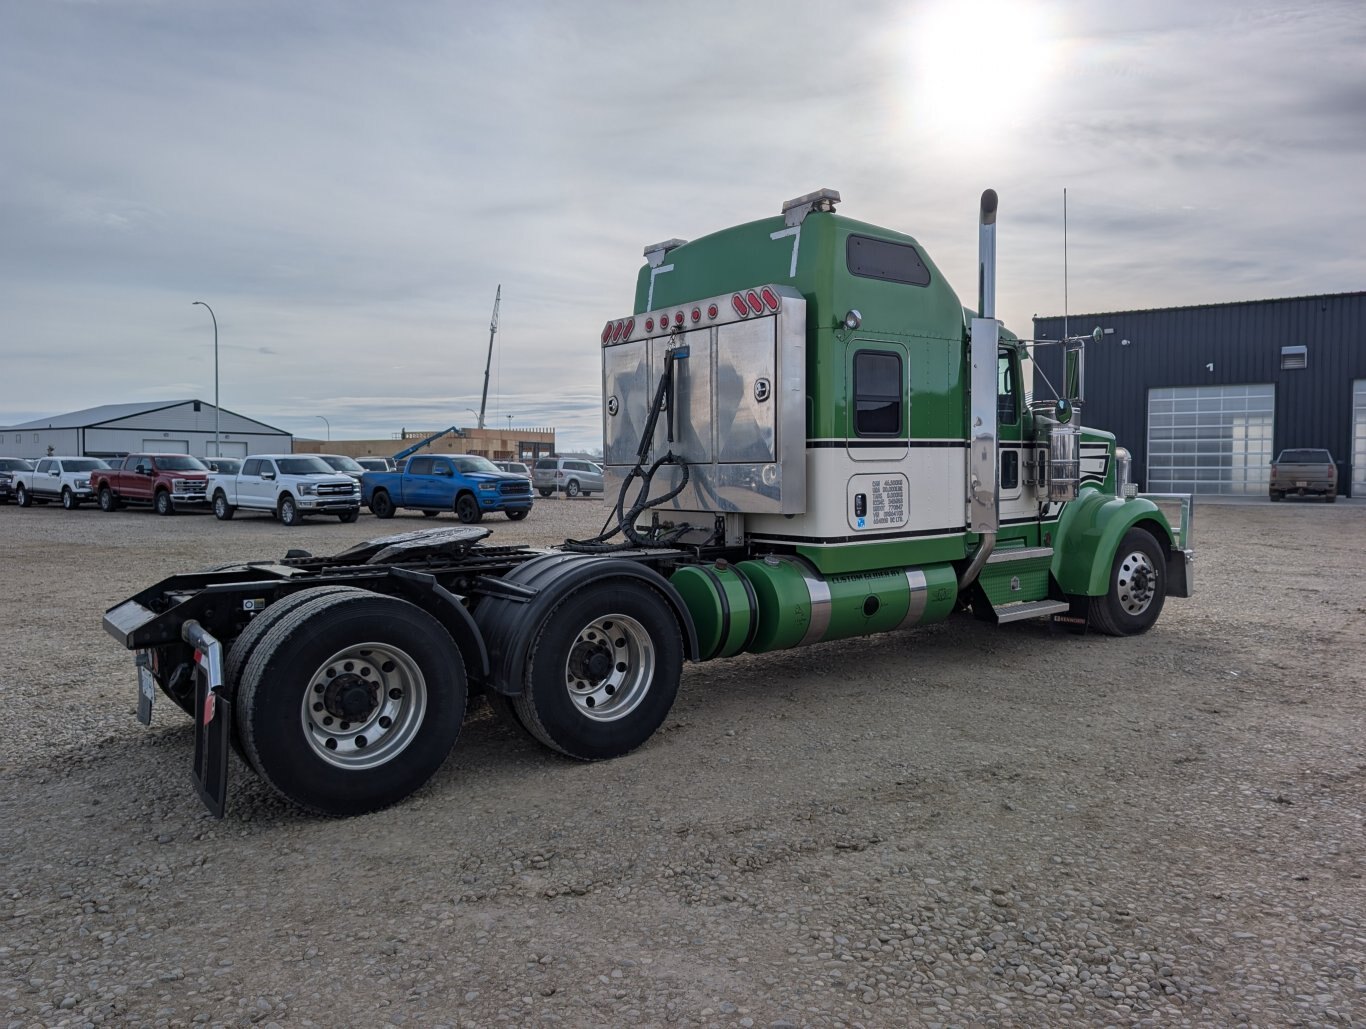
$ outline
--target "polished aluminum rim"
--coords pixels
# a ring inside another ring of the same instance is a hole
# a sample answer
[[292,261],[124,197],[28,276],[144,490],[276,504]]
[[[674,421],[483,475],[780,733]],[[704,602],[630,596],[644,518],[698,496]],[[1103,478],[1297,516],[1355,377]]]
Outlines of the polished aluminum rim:
[[1120,564],[1116,580],[1118,600],[1128,614],[1134,616],[1143,614],[1155,600],[1158,572],[1150,557],[1143,551],[1134,551],[1125,557]]
[[382,644],[364,643],[346,647],[321,664],[310,678],[300,711],[305,738],[316,755],[330,764],[348,770],[370,769],[388,762],[409,745],[421,729],[427,705],[427,691],[424,676],[414,660],[405,652]]
[[626,717],[642,702],[648,693],[655,672],[656,654],[653,642],[642,624],[627,615],[613,614],[597,618],[581,629],[570,648],[565,667],[565,678],[570,696],[579,713],[595,721],[610,722]]

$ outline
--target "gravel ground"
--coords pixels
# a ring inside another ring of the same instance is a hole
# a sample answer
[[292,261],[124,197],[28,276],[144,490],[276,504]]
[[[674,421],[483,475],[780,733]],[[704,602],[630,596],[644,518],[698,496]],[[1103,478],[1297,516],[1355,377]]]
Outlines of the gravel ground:
[[[150,732],[135,723],[132,658],[99,628],[103,609],[165,574],[302,547],[319,553],[424,524],[420,516],[286,528],[266,519],[0,508],[0,565],[9,588],[0,600],[0,775],[0,1007],[8,1026],[79,1024],[870,1026],[1000,1024],[1275,1025],[1366,1024],[1366,891],[1364,887],[1366,507],[1345,503],[1200,507],[1196,598],[1173,602],[1148,636],[1126,640],[1053,634],[1042,622],[993,629],[964,618],[916,632],[689,667],[673,714],[650,744],[624,759],[586,766],[555,757],[484,713],[468,723],[454,755],[429,786],[400,807],[341,822],[299,815],[237,764],[227,819],[210,820],[189,785],[192,727],[168,702],[159,703]],[[550,542],[595,531],[606,510],[600,501],[549,500],[520,525],[489,519],[499,541]]]

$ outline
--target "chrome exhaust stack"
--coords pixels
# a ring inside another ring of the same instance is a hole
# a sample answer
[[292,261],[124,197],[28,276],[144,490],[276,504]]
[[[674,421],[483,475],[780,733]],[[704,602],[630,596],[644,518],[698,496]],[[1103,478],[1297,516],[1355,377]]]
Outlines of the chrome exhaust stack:
[[979,224],[979,313],[970,324],[970,417],[967,480],[969,529],[980,536],[978,548],[959,582],[960,593],[974,582],[994,548],[999,525],[999,487],[997,404],[997,367],[1000,325],[995,316],[996,244],[997,193],[989,188],[982,194]]

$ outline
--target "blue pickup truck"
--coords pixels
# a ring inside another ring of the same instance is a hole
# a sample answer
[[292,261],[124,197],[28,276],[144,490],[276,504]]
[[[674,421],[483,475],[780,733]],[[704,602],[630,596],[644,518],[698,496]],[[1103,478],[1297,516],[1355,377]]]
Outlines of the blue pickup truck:
[[403,470],[395,472],[365,472],[362,479],[362,501],[378,518],[389,518],[400,508],[421,510],[427,517],[434,517],[445,511],[453,511],[463,523],[479,522],[485,513],[501,511],[511,520],[522,520],[530,511],[533,503],[530,481],[524,476],[503,472],[485,457],[458,454],[417,456],[409,458]]

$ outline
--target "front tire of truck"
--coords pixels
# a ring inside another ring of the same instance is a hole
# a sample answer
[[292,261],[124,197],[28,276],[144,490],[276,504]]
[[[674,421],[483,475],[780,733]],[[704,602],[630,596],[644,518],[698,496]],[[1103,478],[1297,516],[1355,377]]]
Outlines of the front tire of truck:
[[359,508],[354,508],[338,514],[339,523],[347,524],[354,523],[359,519]]
[[69,510],[76,510],[80,505],[80,501],[75,495],[69,487],[64,487],[61,496],[61,502],[64,509]]
[[27,508],[32,506],[33,500],[31,495],[23,484],[19,484],[16,490],[16,503],[21,508]]
[[282,524],[292,527],[300,525],[303,521],[303,517],[295,500],[290,494],[285,494],[279,501],[277,516]]
[[454,511],[459,520],[463,523],[468,524],[478,523],[483,518],[478,501],[472,494],[465,493],[457,497],[454,503]]
[[112,512],[117,510],[118,506],[118,502],[110,487],[106,485],[100,488],[98,495],[98,505],[100,509],[105,512]]
[[523,509],[509,509],[505,512],[508,519],[512,521],[519,521],[527,517],[529,513],[529,509],[521,508]]
[[593,582],[571,594],[543,621],[529,652],[523,693],[513,699],[518,722],[545,745],[579,760],[600,760],[624,755],[642,745],[663,724],[678,692],[685,650],[678,623],[661,595],[643,583],[618,580]]
[[551,497],[554,492],[553,489],[540,488],[538,491],[542,498],[547,498]]
[[220,490],[215,494],[213,502],[213,511],[216,518],[221,521],[227,521],[232,519],[235,513],[235,507],[227,502],[225,493]]
[[175,507],[169,491],[163,489],[158,491],[155,495],[154,502],[154,508],[157,514],[163,516],[169,516],[175,514]]
[[353,588],[311,595],[283,613],[263,632],[243,668],[236,704],[243,748],[256,772],[286,799],[322,815],[347,816],[377,810],[402,800],[429,780],[450,754],[465,716],[468,690],[463,658],[451,637],[436,619],[407,601]]
[[1112,566],[1107,593],[1103,596],[1090,598],[1089,622],[1103,633],[1113,636],[1137,635],[1147,631],[1156,621],[1163,607],[1166,594],[1166,559],[1161,546],[1151,534],[1139,528],[1130,528],[1121,541]]
[[371,500],[370,505],[371,512],[378,518],[383,519],[393,518],[395,512],[395,506],[387,491],[376,491]]

